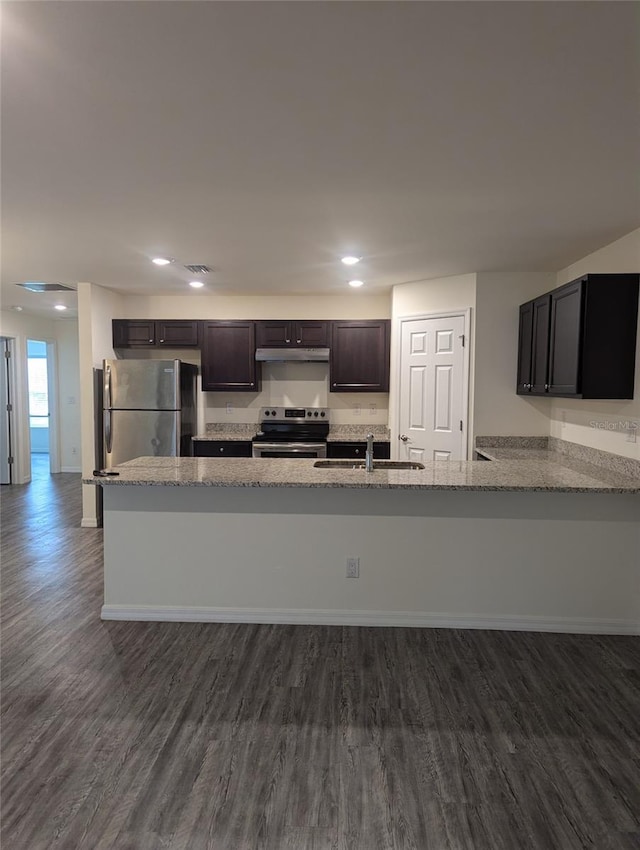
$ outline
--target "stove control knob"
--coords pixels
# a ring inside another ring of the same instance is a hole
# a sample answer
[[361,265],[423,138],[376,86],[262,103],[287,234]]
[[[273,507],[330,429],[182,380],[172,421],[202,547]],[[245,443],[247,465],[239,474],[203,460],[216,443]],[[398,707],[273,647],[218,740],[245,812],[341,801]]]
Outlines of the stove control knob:
[[319,413],[318,415],[318,411],[315,411],[314,414],[315,417],[318,417]]
[[265,416],[269,416],[270,415],[270,411],[266,410],[268,411],[265,411]]
[[312,412],[311,411],[307,411],[307,417],[311,417],[312,416]]
[[272,416],[276,416],[276,411],[274,410],[272,410],[271,413]]
[[320,415],[321,417],[325,417],[325,411],[321,411]]

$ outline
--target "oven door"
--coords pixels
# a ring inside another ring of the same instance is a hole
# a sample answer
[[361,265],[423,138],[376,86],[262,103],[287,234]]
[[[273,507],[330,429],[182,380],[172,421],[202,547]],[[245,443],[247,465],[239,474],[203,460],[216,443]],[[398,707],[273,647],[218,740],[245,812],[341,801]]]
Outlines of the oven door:
[[300,442],[253,442],[252,457],[258,458],[326,458],[327,454],[327,448],[326,443]]

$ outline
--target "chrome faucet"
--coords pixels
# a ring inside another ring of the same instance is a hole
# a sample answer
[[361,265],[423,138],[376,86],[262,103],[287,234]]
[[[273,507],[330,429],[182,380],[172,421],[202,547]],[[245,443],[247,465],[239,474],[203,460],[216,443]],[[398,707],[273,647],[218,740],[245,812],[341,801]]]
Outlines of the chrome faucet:
[[367,436],[367,441],[365,457],[365,472],[374,472],[373,457],[373,449],[374,435],[370,433]]

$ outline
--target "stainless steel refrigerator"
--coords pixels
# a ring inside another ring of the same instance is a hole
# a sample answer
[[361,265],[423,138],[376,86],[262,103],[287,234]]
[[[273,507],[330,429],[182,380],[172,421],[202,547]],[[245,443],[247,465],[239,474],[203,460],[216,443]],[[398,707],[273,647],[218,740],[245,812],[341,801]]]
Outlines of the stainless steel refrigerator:
[[104,452],[105,468],[110,468],[128,460],[141,456],[167,457],[191,454],[191,439],[196,430],[196,385],[197,367],[177,360],[120,360],[110,359],[103,362]]

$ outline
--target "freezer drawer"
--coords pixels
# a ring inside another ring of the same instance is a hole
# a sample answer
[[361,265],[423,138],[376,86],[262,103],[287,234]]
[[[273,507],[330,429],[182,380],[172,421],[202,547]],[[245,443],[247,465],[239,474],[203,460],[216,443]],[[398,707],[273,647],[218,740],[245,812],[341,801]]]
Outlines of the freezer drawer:
[[180,411],[152,411],[104,410],[104,421],[105,468],[111,467],[140,456],[174,457],[180,455]]

